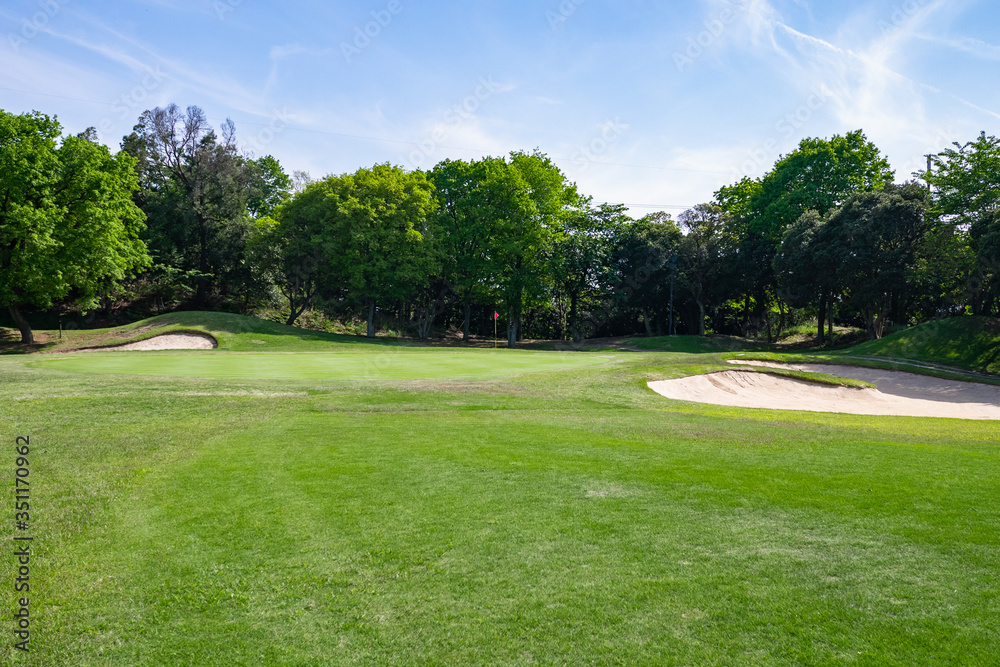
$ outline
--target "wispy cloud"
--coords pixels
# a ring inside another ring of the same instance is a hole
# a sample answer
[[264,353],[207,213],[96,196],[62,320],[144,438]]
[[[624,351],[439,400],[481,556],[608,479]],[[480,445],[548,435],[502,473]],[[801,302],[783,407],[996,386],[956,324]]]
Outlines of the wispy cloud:
[[984,60],[995,61],[1000,60],[1000,46],[992,44],[976,39],[968,37],[954,38],[949,38],[920,34],[919,38],[931,43],[945,46],[953,50],[969,54]]
[[[660,3],[642,8],[647,21],[635,21],[636,6],[599,3],[573,16],[560,31],[546,30],[543,8],[520,2],[484,21],[482,8],[422,6],[419,12],[405,12],[356,63],[345,63],[339,45],[373,7],[358,9],[353,17],[321,3],[277,5],[221,0],[233,10],[220,22],[211,0],[125,0],[111,14],[93,0],[67,2],[36,37],[14,50],[2,37],[21,28],[21,12],[36,11],[39,0],[13,0],[0,9],[0,83],[5,108],[47,110],[76,125],[112,119],[115,125],[102,138],[128,131],[141,110],[170,102],[201,105],[215,122],[231,115],[240,127],[240,138],[269,136],[256,150],[270,152],[294,169],[349,171],[377,161],[407,162],[413,147],[432,141],[426,167],[441,157],[473,157],[538,147],[550,154],[595,199],[680,206],[707,200],[719,186],[745,175],[759,176],[806,136],[827,136],[861,128],[892,161],[901,176],[925,154],[997,126],[1000,94],[987,85],[1000,50],[979,28],[999,15],[987,0],[885,0],[822,4],[816,0],[703,0],[697,3]],[[620,118],[629,128],[582,169],[573,156],[596,139],[595,126]],[[706,56],[683,70],[672,67],[674,54],[691,46]],[[474,98],[478,76],[493,73],[498,81],[488,101]],[[142,85],[151,70],[157,72],[156,87]],[[270,128],[280,110],[281,132]],[[38,98],[14,90],[37,91]]]
[[105,22],[97,19],[91,15],[77,12],[75,18],[91,27],[87,34],[102,33],[114,39],[102,41],[65,32],[49,27],[44,28],[45,34],[96,54],[111,62],[127,67],[136,77],[141,77],[157,66],[161,67],[188,95],[201,99],[206,98],[240,112],[259,116],[268,114],[271,106],[261,93],[249,89],[238,80],[211,68],[191,66],[179,59],[165,56],[151,46],[123,34]]

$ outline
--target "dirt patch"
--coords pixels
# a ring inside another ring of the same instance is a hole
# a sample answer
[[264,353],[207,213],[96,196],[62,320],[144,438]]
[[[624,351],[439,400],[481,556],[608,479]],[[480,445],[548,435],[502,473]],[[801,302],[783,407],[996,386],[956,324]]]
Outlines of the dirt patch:
[[749,364],[823,373],[860,380],[874,384],[876,389],[827,386],[764,373],[736,370],[648,383],[650,388],[667,398],[737,407],[843,413],[866,415],[884,415],[993,420],[1000,419],[1000,386],[947,380],[904,372],[847,366],[811,364],[787,365],[765,362],[741,362]]

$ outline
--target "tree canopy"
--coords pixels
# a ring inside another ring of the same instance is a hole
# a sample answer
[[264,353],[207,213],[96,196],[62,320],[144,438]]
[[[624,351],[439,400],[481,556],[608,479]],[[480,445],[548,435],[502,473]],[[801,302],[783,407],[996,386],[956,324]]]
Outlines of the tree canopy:
[[55,300],[72,295],[79,304],[93,305],[100,294],[122,281],[128,274],[149,264],[144,243],[138,238],[145,219],[132,200],[132,193],[139,186],[134,172],[135,162],[126,154],[111,155],[108,149],[91,141],[89,133],[59,139],[61,128],[56,120],[39,113],[13,115],[0,111],[0,304],[6,305],[26,344],[33,343],[32,328],[21,312],[21,306],[49,307]]
[[818,343],[831,343],[835,324],[864,328],[874,338],[893,327],[951,314],[1000,314],[1000,140],[986,134],[933,155],[926,185],[896,185],[887,160],[861,130],[826,138],[806,138],[759,178],[745,178],[717,189],[714,199],[681,212],[676,222],[664,211],[633,219],[624,204],[597,202],[580,192],[549,156],[536,149],[469,160],[444,160],[426,172],[382,164],[316,180],[298,170],[291,179],[276,158],[242,152],[231,120],[214,129],[201,108],[169,106],[144,111],[117,155],[97,144],[94,131],[63,138],[57,121],[38,113],[0,116],[0,297],[27,341],[32,337],[22,310],[102,306],[107,318],[119,303],[138,314],[190,307],[236,310],[309,326],[340,327],[373,336],[380,330],[409,331],[424,339],[436,330],[460,330],[464,340],[493,333],[495,323],[506,327],[508,347],[527,337],[581,340],[595,336],[682,331],[692,334],[726,333],[776,338],[790,326],[814,320]]

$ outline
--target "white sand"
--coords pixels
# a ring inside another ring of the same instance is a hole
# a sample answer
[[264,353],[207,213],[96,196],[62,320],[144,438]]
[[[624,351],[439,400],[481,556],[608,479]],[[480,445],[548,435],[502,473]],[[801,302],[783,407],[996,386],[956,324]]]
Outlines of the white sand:
[[1000,386],[946,380],[904,372],[847,366],[810,364],[784,365],[765,362],[733,362],[740,363],[803,370],[862,380],[876,385],[877,389],[827,386],[758,372],[736,370],[648,383],[649,387],[661,395],[672,399],[739,407],[846,413],[852,414],[942,417],[985,420],[1000,419]]
[[196,334],[185,333],[181,334],[164,334],[140,341],[118,346],[85,349],[76,351],[90,352],[99,351],[135,351],[170,350],[213,349],[217,347],[217,342],[213,337],[206,334]]

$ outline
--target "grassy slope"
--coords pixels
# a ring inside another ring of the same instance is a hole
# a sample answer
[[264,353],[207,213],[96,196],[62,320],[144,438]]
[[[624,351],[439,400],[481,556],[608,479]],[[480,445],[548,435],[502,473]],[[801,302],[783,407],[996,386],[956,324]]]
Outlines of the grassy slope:
[[960,317],[926,323],[883,338],[858,345],[845,354],[909,360],[945,364],[973,371],[1000,374],[1000,319],[985,317]]
[[373,350],[391,346],[407,345],[396,341],[374,340],[353,336],[306,330],[252,317],[226,313],[188,311],[162,315],[119,327],[105,329],[64,331],[62,340],[57,338],[58,332],[42,332],[52,336],[52,342],[41,347],[43,352],[66,352],[81,348],[112,346],[142,340],[166,333],[188,332],[209,334],[216,338],[221,349],[233,351],[281,351],[285,352],[347,350]]
[[[122,377],[36,371],[21,357],[0,358],[0,439],[31,433],[37,559],[32,569],[35,664],[111,665],[548,664],[989,664],[1000,641],[995,581],[1000,573],[1000,455],[994,423],[742,410],[666,401],[644,388],[645,380],[685,375],[722,364],[721,353],[626,353],[619,364],[485,381],[417,381],[350,385],[305,381]],[[0,580],[12,582],[11,558],[0,559]],[[260,333],[232,331],[235,343]]]
[[945,365],[976,372],[1000,374],[1000,319],[985,317],[958,317],[926,323],[905,330],[876,341],[869,341],[840,352],[814,351],[801,354],[777,353],[775,347],[761,343],[746,344],[739,340],[727,337],[704,338],[684,336],[637,339],[635,344],[639,349],[686,353],[703,353],[747,350],[761,353],[759,358],[778,359],[791,357],[808,359],[813,356],[835,360],[839,357],[876,357],[891,361],[911,361]]

